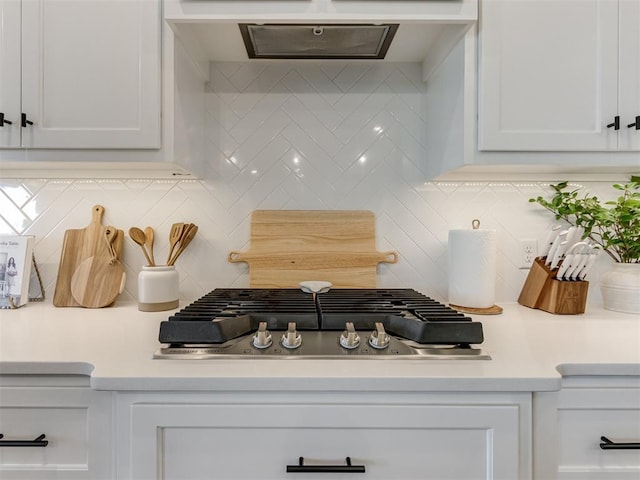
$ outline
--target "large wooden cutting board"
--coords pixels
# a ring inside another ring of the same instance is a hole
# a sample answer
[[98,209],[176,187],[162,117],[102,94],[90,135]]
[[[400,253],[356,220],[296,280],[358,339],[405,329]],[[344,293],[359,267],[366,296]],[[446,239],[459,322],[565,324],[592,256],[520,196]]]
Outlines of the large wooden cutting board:
[[382,262],[395,263],[399,260],[397,252],[376,252],[375,217],[372,211],[290,210],[258,210],[253,212],[251,222],[250,249],[246,252],[230,252],[228,258],[230,262],[248,262],[250,270],[250,286],[254,288],[297,288],[300,281],[329,281],[337,288],[375,288],[377,264]]
[[[106,226],[101,225],[105,209],[100,205],[94,205],[91,212],[91,222],[86,228],[66,230],[64,237],[54,295],[53,304],[58,307],[81,306],[73,297],[71,289],[71,280],[77,268],[86,260],[92,257],[103,259],[107,263],[111,257],[105,237]],[[119,259],[122,251],[124,232],[119,234],[113,245]]]

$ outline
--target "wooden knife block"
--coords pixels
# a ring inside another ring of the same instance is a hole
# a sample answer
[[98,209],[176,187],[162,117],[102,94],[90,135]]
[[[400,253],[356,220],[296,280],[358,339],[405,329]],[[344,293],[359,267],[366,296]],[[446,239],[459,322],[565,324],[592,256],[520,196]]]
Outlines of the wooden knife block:
[[517,302],[522,305],[556,314],[583,314],[585,310],[589,281],[561,281],[556,279],[556,271],[551,271],[545,263],[544,258],[538,257],[534,261]]

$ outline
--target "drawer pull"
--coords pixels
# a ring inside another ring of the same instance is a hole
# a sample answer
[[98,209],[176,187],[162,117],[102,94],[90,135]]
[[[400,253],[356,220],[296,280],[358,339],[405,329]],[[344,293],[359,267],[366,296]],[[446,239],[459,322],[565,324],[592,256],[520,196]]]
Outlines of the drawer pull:
[[4,436],[0,433],[0,447],[46,447],[48,444],[48,440],[45,440],[45,434],[42,434],[33,440],[3,440]]
[[640,443],[637,442],[633,443],[620,443],[614,442],[602,435],[601,439],[602,443],[600,443],[600,448],[604,450],[611,449],[640,449]]
[[351,465],[351,457],[346,457],[346,465],[304,465],[304,458],[299,456],[299,465],[287,465],[286,470],[287,473],[365,473],[365,465]]

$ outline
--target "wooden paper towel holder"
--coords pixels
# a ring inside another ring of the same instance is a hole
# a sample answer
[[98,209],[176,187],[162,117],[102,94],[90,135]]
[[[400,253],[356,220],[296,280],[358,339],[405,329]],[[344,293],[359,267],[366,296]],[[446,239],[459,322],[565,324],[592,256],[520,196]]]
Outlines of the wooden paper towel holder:
[[537,257],[534,261],[521,292],[518,301],[521,305],[555,314],[583,314],[585,310],[589,281],[561,281],[556,279],[556,270],[551,270],[545,263],[545,257]]

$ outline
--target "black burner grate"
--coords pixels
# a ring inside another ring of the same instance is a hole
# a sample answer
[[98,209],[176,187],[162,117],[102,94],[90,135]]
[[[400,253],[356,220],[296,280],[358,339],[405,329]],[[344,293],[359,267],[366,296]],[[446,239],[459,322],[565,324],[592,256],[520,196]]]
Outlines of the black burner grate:
[[305,293],[298,289],[216,289],[181,310],[160,325],[159,339],[161,343],[180,344],[198,344],[221,343],[254,331],[260,321],[266,321],[270,330],[286,330],[288,322],[296,322],[298,330],[343,330],[346,322],[352,322],[357,330],[373,329],[376,322],[381,322],[391,334],[422,344],[478,344],[483,342],[482,324],[478,322],[472,322],[470,318],[412,289],[333,289],[323,294],[313,295]]

